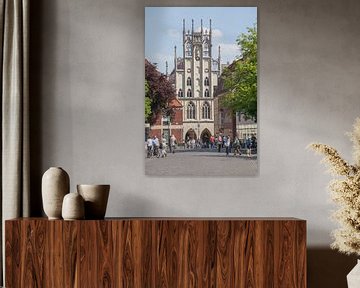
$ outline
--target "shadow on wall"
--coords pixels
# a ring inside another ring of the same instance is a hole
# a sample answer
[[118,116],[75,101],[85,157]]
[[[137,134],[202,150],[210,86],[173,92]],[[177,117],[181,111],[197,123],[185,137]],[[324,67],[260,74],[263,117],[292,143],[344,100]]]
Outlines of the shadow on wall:
[[352,269],[356,264],[356,256],[349,256],[327,248],[311,248],[307,250],[307,268],[308,288],[347,288],[346,276]]

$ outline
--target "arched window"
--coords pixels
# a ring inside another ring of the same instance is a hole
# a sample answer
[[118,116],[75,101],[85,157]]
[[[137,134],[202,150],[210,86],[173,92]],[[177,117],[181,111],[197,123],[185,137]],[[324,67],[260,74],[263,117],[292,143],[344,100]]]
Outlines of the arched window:
[[191,48],[191,43],[187,42],[185,46],[186,48],[186,53],[185,51],[186,56],[191,56],[192,55],[191,50],[192,46]]
[[187,119],[195,119],[196,114],[195,113],[195,104],[192,102],[190,102],[187,106]]
[[205,86],[209,86],[209,79],[207,76],[204,80],[204,84]]
[[205,43],[203,47],[203,53],[205,57],[209,56],[209,44],[207,43]]
[[187,97],[192,97],[192,94],[191,89],[188,89],[187,92]]
[[191,86],[191,79],[189,76],[187,79],[187,86]]
[[209,94],[209,90],[207,89],[205,89],[204,93],[204,97],[210,97]]
[[209,119],[211,118],[210,113],[211,112],[210,105],[206,102],[205,102],[202,107],[202,118],[205,119]]
[[183,97],[183,93],[182,89],[179,89],[178,92],[178,97]]

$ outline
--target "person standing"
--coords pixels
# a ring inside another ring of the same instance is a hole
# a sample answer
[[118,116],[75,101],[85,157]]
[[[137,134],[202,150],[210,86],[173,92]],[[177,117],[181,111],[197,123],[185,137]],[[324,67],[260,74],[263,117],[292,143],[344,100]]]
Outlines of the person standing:
[[174,153],[173,154],[175,153],[176,143],[176,138],[173,134],[170,138],[170,152]]
[[223,141],[221,134],[219,134],[217,141],[218,139],[218,152],[221,152],[222,141]]
[[210,141],[210,148],[213,149],[214,147],[215,137],[212,135],[211,134]]
[[151,158],[152,157],[153,147],[153,142],[151,137],[149,136],[147,140],[147,158]]
[[159,140],[156,135],[155,135],[153,139],[154,152],[154,156],[158,157],[159,159],[160,154],[159,147],[160,145]]
[[247,156],[250,157],[251,155],[251,149],[252,147],[250,135],[246,140]]

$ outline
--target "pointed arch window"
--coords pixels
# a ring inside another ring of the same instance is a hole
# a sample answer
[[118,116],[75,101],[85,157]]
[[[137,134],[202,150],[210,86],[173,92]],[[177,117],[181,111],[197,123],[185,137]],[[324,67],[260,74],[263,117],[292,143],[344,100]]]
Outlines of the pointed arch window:
[[183,97],[183,92],[181,88],[178,90],[178,97],[181,97],[179,98]]
[[195,105],[193,102],[190,102],[187,106],[187,119],[195,119],[196,114]]
[[187,86],[191,86],[191,79],[189,76],[187,79]]
[[209,103],[205,102],[202,107],[202,118],[205,119],[211,119],[211,109]]
[[207,86],[209,86],[209,78],[207,77],[205,77],[204,81],[204,85]]
[[192,93],[191,89],[188,89],[187,92],[187,97],[192,97]]
[[191,44],[190,42],[187,42],[185,46],[185,51],[186,51],[185,53],[187,57],[192,56],[191,49],[192,49]]
[[204,93],[204,97],[210,97],[209,93],[209,89],[205,89]]
[[205,43],[203,47],[203,55],[206,57],[210,56],[209,55],[209,44],[207,43]]

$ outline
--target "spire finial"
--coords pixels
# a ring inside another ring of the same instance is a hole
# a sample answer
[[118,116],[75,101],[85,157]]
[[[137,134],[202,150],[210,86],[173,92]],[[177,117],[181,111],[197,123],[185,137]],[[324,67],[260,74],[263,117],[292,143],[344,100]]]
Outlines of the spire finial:
[[185,34],[185,19],[183,19],[183,34]]
[[194,33],[194,20],[192,18],[192,33]]
[[176,48],[176,44],[174,47],[174,69],[176,72],[177,68],[177,61]]
[[212,27],[212,20],[210,19],[209,23],[210,21],[210,27],[209,30],[210,28],[210,33],[211,35]]
[[203,33],[203,20],[201,18],[201,33]]
[[220,44],[218,47],[218,68],[220,75],[221,73],[221,69],[220,71],[221,67],[221,51],[220,53],[221,49]]

